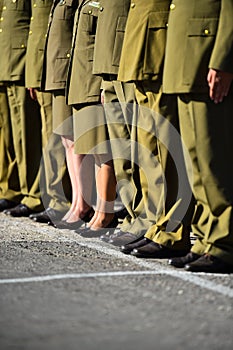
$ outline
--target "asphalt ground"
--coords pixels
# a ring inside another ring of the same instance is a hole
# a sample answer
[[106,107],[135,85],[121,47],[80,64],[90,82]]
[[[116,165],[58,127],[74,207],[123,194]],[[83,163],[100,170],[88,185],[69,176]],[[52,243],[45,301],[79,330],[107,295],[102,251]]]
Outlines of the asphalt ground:
[[202,273],[194,274],[168,266],[166,260],[142,259],[122,254],[118,248],[96,239],[84,239],[73,231],[56,229],[46,225],[33,222],[27,218],[12,218],[0,213],[0,350],[105,350],[193,349],[224,350],[233,348],[233,275],[206,274]]

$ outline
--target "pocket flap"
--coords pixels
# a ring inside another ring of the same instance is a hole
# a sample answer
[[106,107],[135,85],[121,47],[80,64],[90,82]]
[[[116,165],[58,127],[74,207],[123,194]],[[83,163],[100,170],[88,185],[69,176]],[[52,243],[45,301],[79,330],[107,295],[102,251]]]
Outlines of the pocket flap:
[[169,11],[163,11],[161,12],[152,12],[149,14],[148,23],[148,27],[151,28],[165,28],[167,27]]
[[218,26],[218,19],[216,18],[208,18],[210,19],[202,18],[196,18],[194,19],[190,19],[188,22],[188,26],[187,30],[188,36],[212,36],[216,35],[217,30]]
[[21,36],[16,36],[12,37],[12,49],[25,49],[27,46],[27,34],[26,36],[20,35]]

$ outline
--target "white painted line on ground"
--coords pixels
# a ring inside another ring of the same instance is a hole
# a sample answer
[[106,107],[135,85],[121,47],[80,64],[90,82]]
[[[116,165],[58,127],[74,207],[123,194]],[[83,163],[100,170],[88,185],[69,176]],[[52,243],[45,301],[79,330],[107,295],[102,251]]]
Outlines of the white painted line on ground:
[[151,270],[143,271],[127,271],[105,272],[90,273],[72,274],[63,274],[51,275],[39,276],[20,278],[4,279],[0,279],[0,284],[15,284],[24,283],[43,282],[55,280],[72,279],[92,278],[96,278],[117,277],[132,276],[149,275],[167,275],[173,277],[177,277],[206,289],[216,292],[228,297],[233,298],[233,289],[208,281],[202,279],[189,273],[182,272],[176,271],[169,271],[165,269],[160,269],[155,271]]
[[92,278],[105,277],[117,277],[122,276],[137,275],[157,275],[161,273],[162,272],[157,271],[153,271],[149,270],[150,271],[122,271],[104,272],[88,273],[66,274],[47,275],[43,276],[26,277],[22,278],[0,279],[0,284],[9,284],[20,283],[41,282],[50,281],[54,280],[71,279]]
[[[31,277],[29,282],[32,282],[31,278],[36,278],[36,282],[45,281],[45,278],[50,278],[47,280],[61,279],[61,276],[64,278],[78,278],[101,277],[113,276],[113,274],[120,276],[124,276],[124,274],[139,275],[147,274],[154,275],[165,275],[180,279],[193,284],[202,288],[216,292],[231,298],[233,297],[233,289],[220,284],[215,283],[206,279],[200,277],[210,276],[214,277],[215,276],[224,278],[227,275],[208,273],[192,273],[181,270],[174,269],[170,267],[165,267],[163,263],[158,260],[153,261],[149,260],[139,259],[129,255],[125,255],[115,248],[110,248],[102,242],[99,244],[91,239],[84,239],[74,232],[67,230],[62,231],[60,230],[56,231],[54,228],[48,229],[47,226],[44,233],[51,237],[55,238],[59,241],[79,244],[81,246],[96,250],[110,256],[113,256],[121,260],[128,261],[138,266],[149,269],[151,271],[127,271],[98,273],[94,277],[92,273],[82,274],[74,274],[46,276]],[[27,282],[25,278],[17,279],[4,279],[0,280],[0,284],[13,283],[19,283],[19,279],[23,283]],[[38,232],[38,228],[29,227],[31,231]],[[58,278],[54,278],[54,276],[59,276]],[[37,280],[42,278],[44,280]],[[16,282],[9,282],[11,281],[18,281]],[[21,225],[21,222],[17,223]],[[40,227],[39,234],[41,231]],[[77,277],[70,277],[75,276]]]

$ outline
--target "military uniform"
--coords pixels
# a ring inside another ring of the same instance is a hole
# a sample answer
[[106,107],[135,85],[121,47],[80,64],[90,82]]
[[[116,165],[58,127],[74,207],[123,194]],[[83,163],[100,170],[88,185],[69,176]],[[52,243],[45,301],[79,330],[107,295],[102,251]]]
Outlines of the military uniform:
[[49,92],[43,92],[40,90],[41,84],[45,42],[48,25],[48,21],[53,1],[51,0],[34,0],[33,3],[31,20],[30,24],[26,58],[26,86],[29,88],[35,88],[36,90],[37,99],[40,105],[42,125],[43,168],[41,171],[40,181],[42,197],[44,206],[60,211],[66,211],[68,208],[67,201],[63,194],[62,181],[63,177],[66,182],[70,180],[67,177],[66,167],[64,163],[65,155],[64,149],[60,137],[52,133],[52,94]]
[[176,98],[170,95],[164,95],[162,89],[162,78],[170,0],[159,1],[151,0],[146,2],[142,0],[131,1],[119,69],[118,79],[122,81],[133,81],[135,85],[135,92],[137,101],[140,107],[137,122],[138,159],[142,194],[142,199],[135,211],[139,212],[138,221],[142,220],[147,232],[146,237],[153,241],[169,248],[181,250],[189,245],[189,233],[187,229],[191,217],[186,214],[192,195],[186,176],[182,154],[182,149],[178,132],[179,128],[177,116],[177,109]]
[[38,177],[38,172],[41,155],[40,140],[40,130],[41,126],[40,121],[39,107],[37,103],[31,100],[29,93],[25,88],[25,81],[24,77],[25,71],[25,58],[31,13],[31,1],[18,0],[12,1],[3,1],[3,10],[1,18],[0,31],[0,48],[1,52],[0,63],[1,69],[0,80],[6,84],[10,110],[10,116],[13,136],[14,150],[16,157],[21,194],[18,200],[32,210],[38,211],[43,207],[41,202]]
[[[103,78],[102,86],[104,95],[104,104],[110,141],[115,173],[118,185],[117,186],[122,203],[126,207],[129,214],[125,219],[120,229],[124,232],[128,231],[135,233],[133,223],[135,216],[134,208],[140,196],[140,184],[138,180],[138,171],[137,164],[134,162],[135,158],[135,126],[133,118],[135,117],[136,111],[134,88],[132,83],[125,83],[117,81],[117,77],[125,29],[130,2],[129,0],[113,1],[102,0],[100,1],[94,53],[93,73]],[[138,233],[138,228],[135,232]]]
[[76,13],[74,31],[74,35],[71,53],[70,69],[68,74],[67,91],[68,104],[73,105],[74,123],[74,129],[75,151],[78,154],[101,154],[108,153],[109,149],[107,140],[108,136],[106,128],[106,122],[103,108],[100,102],[101,89],[101,78],[92,74],[93,66],[93,56],[95,40],[96,27],[98,19],[99,6],[97,2],[88,1],[84,3]]
[[80,1],[76,0],[72,0],[62,1],[54,0],[51,10],[47,33],[45,49],[44,64],[42,82],[42,89],[53,92],[53,131],[58,134],[63,135],[73,135],[72,112],[72,108],[66,104],[65,93],[66,82],[72,42],[73,25],[74,21],[74,15]]
[[226,0],[173,0],[168,25],[168,33],[164,73],[164,92],[176,94],[178,98],[179,115],[181,134],[192,161],[193,171],[193,183],[194,193],[197,203],[192,229],[198,238],[191,251],[199,255],[207,253],[228,263],[233,264],[233,225],[232,208],[233,188],[232,184],[233,168],[232,151],[233,143],[232,134],[233,122],[232,118],[233,100],[233,85],[231,84],[230,91],[221,103],[216,104],[210,99],[207,78],[209,68],[227,72],[233,73],[233,41],[233,27],[232,23],[233,13],[233,2]]

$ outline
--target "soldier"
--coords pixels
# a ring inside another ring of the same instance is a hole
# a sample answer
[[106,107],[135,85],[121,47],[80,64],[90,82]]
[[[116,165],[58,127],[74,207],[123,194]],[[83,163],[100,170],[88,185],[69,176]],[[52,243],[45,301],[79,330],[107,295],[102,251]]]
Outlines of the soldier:
[[138,204],[144,208],[143,215],[145,215],[147,224],[146,229],[145,239],[122,247],[122,251],[138,257],[164,258],[181,255],[190,250],[190,235],[189,228],[192,212],[192,208],[187,212],[192,196],[191,190],[189,186],[184,164],[179,133],[176,98],[171,95],[164,95],[162,88],[162,78],[165,49],[167,25],[169,10],[170,0],[159,1],[151,0],[146,2],[142,0],[131,1],[131,6],[128,17],[119,70],[118,79],[124,81],[134,81],[136,98],[140,108],[137,124],[138,159],[142,192],[142,201]]
[[31,2],[24,0],[17,0],[15,1],[3,1],[3,8],[0,27],[0,51],[1,49],[0,64],[1,68],[0,79],[7,87],[7,92],[9,103],[10,117],[13,139],[14,150],[17,166],[20,190],[20,195],[17,199],[18,205],[10,209],[6,209],[4,213],[14,216],[27,216],[34,212],[41,211],[43,207],[40,196],[38,172],[41,156],[41,151],[40,128],[41,130],[39,107],[37,102],[31,100],[29,92],[25,88],[25,58],[31,12]]
[[28,216],[35,221],[48,223],[53,219],[60,219],[69,208],[68,202],[64,194],[62,183],[63,176],[65,182],[70,180],[65,178],[66,172],[66,167],[64,164],[65,154],[61,139],[58,135],[52,134],[52,94],[49,92],[41,92],[42,69],[46,36],[49,16],[53,0],[42,1],[40,0],[34,0],[32,10],[27,48],[26,61],[26,87],[30,88],[31,97],[39,102],[41,112],[42,130],[43,162],[41,162],[40,188],[44,206],[47,210]]
[[91,195],[86,193],[90,186],[90,177],[94,177],[94,172],[88,164],[92,162],[93,157],[97,168],[96,180],[97,198],[95,213],[85,229],[77,231],[84,237],[98,237],[105,231],[111,231],[119,223],[114,214],[114,202],[116,195],[116,183],[111,154],[109,150],[108,137],[104,112],[100,97],[101,78],[92,74],[93,64],[93,52],[95,40],[96,26],[98,22],[99,3],[92,1],[86,1],[76,14],[73,45],[68,84],[68,103],[73,105],[74,121],[75,152],[83,155],[82,166],[80,170],[80,175],[81,179],[80,183],[83,187],[83,194],[87,207],[87,213],[91,211],[90,201]]
[[169,264],[178,267],[185,267],[187,271],[224,272],[233,271],[233,188],[232,184],[233,168],[232,150],[233,144],[232,134],[233,124],[232,114],[233,106],[233,49],[233,1],[225,0],[173,0],[170,9],[164,75],[164,92],[174,94],[178,99],[178,107],[181,135],[190,154],[194,174],[193,189],[196,202],[196,209],[192,224],[192,229],[197,238],[190,252],[184,257],[170,259]]
[[[66,104],[65,91],[72,39],[74,18],[75,12],[81,0],[58,1],[54,0],[52,5],[48,27],[45,49],[44,63],[43,67],[42,88],[46,91],[51,91],[53,96],[53,132],[61,137],[65,150],[67,166],[71,182],[72,192],[72,203],[70,208],[62,219],[64,222],[76,222],[82,215],[81,208],[77,204],[81,189],[79,188],[78,177],[79,168],[81,163],[82,157],[74,153],[73,127],[72,112],[72,107]],[[63,228],[61,224],[56,222],[57,227]]]
[[137,205],[140,198],[140,183],[138,179],[138,169],[137,165],[134,161],[135,132],[135,126],[133,118],[135,117],[135,96],[133,83],[123,82],[117,81],[117,77],[125,27],[130,4],[130,0],[101,0],[99,8],[94,54],[93,73],[103,78],[102,82],[104,105],[106,114],[107,124],[110,140],[114,166],[118,189],[123,205],[127,209],[128,214],[121,225],[120,230],[115,231],[113,235],[106,234],[100,237],[103,240],[115,245],[120,245],[129,242],[138,238],[137,234],[143,235],[142,231],[145,225],[144,223],[135,225],[136,214],[134,209]]

